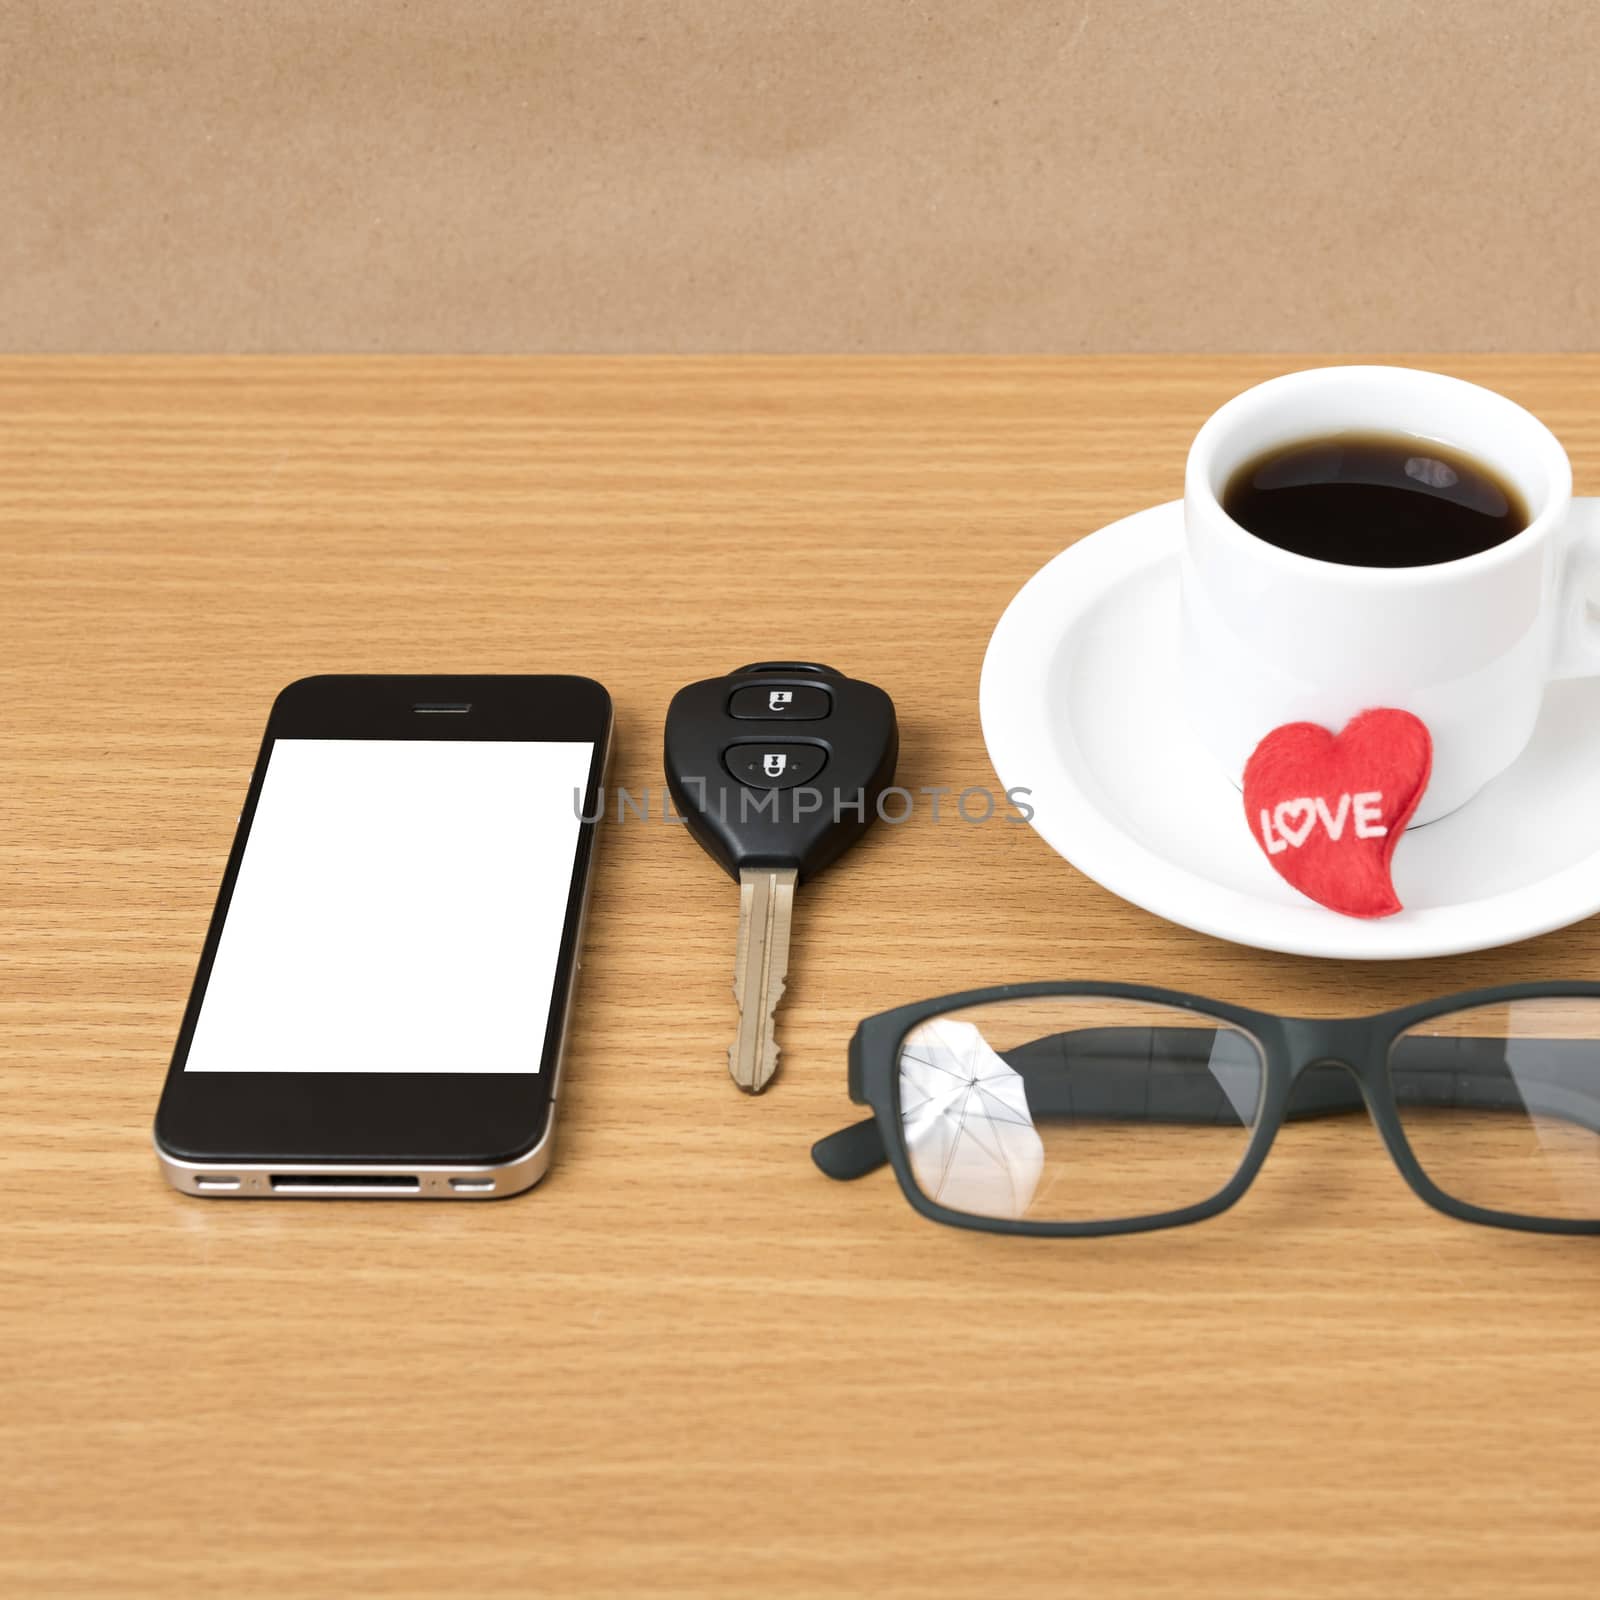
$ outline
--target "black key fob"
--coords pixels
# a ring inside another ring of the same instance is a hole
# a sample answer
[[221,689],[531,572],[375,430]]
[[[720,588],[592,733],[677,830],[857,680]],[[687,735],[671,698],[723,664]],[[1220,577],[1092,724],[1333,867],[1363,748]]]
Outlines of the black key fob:
[[801,883],[841,855],[878,817],[878,800],[893,781],[898,745],[894,705],[885,691],[819,664],[768,662],[741,667],[729,675],[689,684],[675,694],[666,717],[664,761],[670,795],[696,839],[735,879],[744,867],[794,867]]

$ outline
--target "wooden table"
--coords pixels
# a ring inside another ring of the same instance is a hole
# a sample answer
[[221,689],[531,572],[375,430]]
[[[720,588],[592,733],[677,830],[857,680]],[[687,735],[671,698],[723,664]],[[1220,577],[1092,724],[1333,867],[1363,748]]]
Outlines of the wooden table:
[[[1412,1197],[1363,1120],[1291,1128],[1236,1211],[1190,1230],[1082,1243],[1012,1240],[941,1229],[914,1216],[886,1174],[836,1187],[811,1169],[807,1145],[848,1118],[843,1047],[862,1014],[975,982],[1092,975],[1159,981],[1274,1009],[1351,1013],[1486,981],[1597,975],[1600,923],[1492,954],[1402,966],[1323,965],[1234,947],[1161,923],[1077,876],[1024,827],[915,820],[880,830],[801,898],[780,1082],[754,1103],[726,1079],[736,893],[678,828],[628,821],[604,838],[556,1170],[534,1195],[497,1206],[202,1203],[164,1188],[147,1129],[269,701],[287,680],[324,671],[585,671],[608,683],[619,707],[617,782],[657,788],[663,707],[678,684],[765,656],[819,657],[888,687],[902,712],[906,786],[990,783],[976,716],[976,677],[990,628],[1017,586],[1067,541],[1179,489],[1186,439],[1217,402],[1292,359],[1062,360],[13,360],[0,364],[0,659],[5,664],[0,915],[0,1590],[15,1596],[819,1595],[1593,1596],[1600,1550],[1600,1244],[1453,1224]],[[1600,358],[1432,360],[1533,406],[1571,446],[1580,489],[1600,490]]]

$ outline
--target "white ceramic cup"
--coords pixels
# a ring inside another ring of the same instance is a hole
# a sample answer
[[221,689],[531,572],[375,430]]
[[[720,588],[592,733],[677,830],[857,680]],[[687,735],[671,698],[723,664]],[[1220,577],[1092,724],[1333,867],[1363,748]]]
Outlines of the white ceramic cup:
[[[1428,725],[1435,746],[1431,781],[1411,825],[1428,823],[1460,807],[1518,757],[1532,733],[1549,679],[1600,674],[1600,625],[1590,605],[1589,581],[1600,569],[1600,500],[1572,498],[1570,463],[1555,436],[1529,412],[1495,392],[1448,376],[1396,367],[1351,366],[1308,370],[1270,380],[1231,399],[1201,427],[1187,458],[1182,596],[1183,683],[1192,727],[1236,784],[1258,742],[1278,725],[1307,720],[1337,730],[1364,709],[1381,706],[1409,710]],[[1284,550],[1252,535],[1223,511],[1220,498],[1233,472],[1261,452],[1293,442],[1351,431],[1398,433],[1451,446],[1495,470],[1522,494],[1531,520],[1521,533],[1491,549],[1448,562],[1409,568],[1360,567],[1321,561]]]

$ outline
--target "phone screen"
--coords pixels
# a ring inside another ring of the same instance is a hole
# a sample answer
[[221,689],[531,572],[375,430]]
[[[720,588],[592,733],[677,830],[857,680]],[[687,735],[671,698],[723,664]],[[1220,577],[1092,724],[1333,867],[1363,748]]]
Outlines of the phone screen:
[[579,811],[594,752],[593,742],[278,738],[274,740],[185,1065],[186,1072],[536,1073],[540,1068],[580,832]]

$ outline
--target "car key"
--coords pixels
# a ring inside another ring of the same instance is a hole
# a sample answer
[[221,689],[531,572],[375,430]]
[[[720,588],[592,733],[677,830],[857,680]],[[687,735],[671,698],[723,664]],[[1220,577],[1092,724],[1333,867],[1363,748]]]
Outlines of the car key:
[[818,664],[767,661],[686,686],[671,701],[665,726],[665,771],[672,799],[697,842],[740,884],[740,914],[734,985],[739,1012],[736,1040],[729,1050],[729,1071],[737,1085],[751,1094],[762,1091],[777,1070],[776,1009],[785,987],[794,890],[848,849],[878,817],[878,801],[893,779],[898,748],[894,704],[883,690]]

